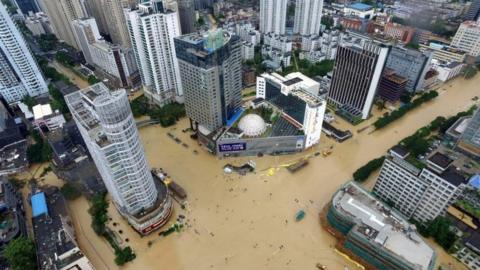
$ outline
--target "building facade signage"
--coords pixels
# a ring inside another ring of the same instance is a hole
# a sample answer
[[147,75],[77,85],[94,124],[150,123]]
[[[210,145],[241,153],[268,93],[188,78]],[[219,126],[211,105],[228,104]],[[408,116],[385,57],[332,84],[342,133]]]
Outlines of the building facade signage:
[[246,149],[246,143],[242,142],[243,143],[237,143],[221,144],[218,146],[220,152],[230,152],[245,151]]

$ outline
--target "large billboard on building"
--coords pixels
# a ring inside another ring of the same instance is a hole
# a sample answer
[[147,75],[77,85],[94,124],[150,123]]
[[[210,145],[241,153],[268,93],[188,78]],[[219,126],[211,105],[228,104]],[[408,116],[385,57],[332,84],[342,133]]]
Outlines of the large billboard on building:
[[232,152],[245,151],[246,149],[246,143],[244,142],[241,142],[237,143],[233,143],[219,144],[218,147],[219,152]]

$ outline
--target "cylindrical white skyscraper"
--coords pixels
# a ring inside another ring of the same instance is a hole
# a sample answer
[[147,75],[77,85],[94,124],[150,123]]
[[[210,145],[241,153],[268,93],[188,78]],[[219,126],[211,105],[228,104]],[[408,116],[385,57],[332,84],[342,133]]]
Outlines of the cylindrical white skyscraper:
[[171,213],[171,201],[167,194],[165,185],[156,186],[146,160],[143,147],[141,143],[125,90],[110,91],[102,82],[66,96],[65,98],[74,119],[103,180],[117,207],[135,229],[144,234],[150,232],[154,228],[161,226],[167,221]]
[[0,94],[10,103],[20,101],[25,95],[37,96],[48,92],[48,88],[35,60],[34,59],[22,35],[19,31],[8,13],[4,4],[0,3]]

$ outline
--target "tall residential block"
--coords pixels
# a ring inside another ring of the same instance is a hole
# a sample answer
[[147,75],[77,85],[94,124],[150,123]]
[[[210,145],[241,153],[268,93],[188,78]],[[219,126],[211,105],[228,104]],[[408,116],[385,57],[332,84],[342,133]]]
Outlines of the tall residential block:
[[174,38],[180,35],[181,31],[177,13],[164,8],[163,3],[158,0],[151,0],[138,5],[138,9],[125,11],[125,15],[136,60],[142,80],[146,96],[155,103],[161,106],[174,101],[183,102],[183,90],[174,43]]
[[267,33],[272,32],[276,34],[285,34],[287,8],[288,0],[260,0],[260,18],[259,16],[260,24],[260,32],[263,34]]
[[67,104],[96,166],[115,205],[119,211],[137,231],[143,234],[147,234],[167,222],[172,210],[172,203],[165,186],[155,182],[145,157],[144,149],[141,143],[135,121],[131,111],[126,91],[122,89],[110,91],[102,82],[65,96]]
[[22,35],[11,18],[4,4],[0,4],[0,90],[0,94],[10,103],[20,101],[25,95],[36,96],[49,92],[47,86],[40,70],[27,45]]
[[181,27],[182,34],[187,34],[191,33],[195,31],[195,26],[196,20],[194,2],[193,0],[179,0],[178,3],[178,9]]
[[395,71],[398,75],[404,77],[408,79],[405,89],[409,92],[414,93],[423,89],[424,85],[424,79],[431,66],[431,62],[433,57],[433,53],[428,50],[422,52],[415,50],[402,47],[395,46],[391,50],[387,59],[386,67],[390,69]]
[[464,17],[465,20],[470,21],[474,21],[479,19],[480,17],[480,0],[473,0],[469,8]]
[[54,32],[58,39],[65,41],[68,44],[80,50],[80,48],[76,41],[71,23],[73,20],[81,18],[86,17],[86,11],[82,1],[78,0],[39,0],[39,4],[41,8],[48,16]]
[[90,52],[90,45],[102,39],[97,24],[96,19],[92,18],[85,18],[72,21],[72,25],[74,32],[75,37],[79,46],[79,48],[83,53],[86,63],[93,65],[94,61]]
[[180,68],[182,81],[184,89],[186,111],[188,117],[205,129],[211,132],[226,125],[228,119],[231,119],[241,107],[242,72],[241,69],[241,42],[239,37],[220,30],[210,32],[207,37],[196,33],[182,36],[175,38],[175,48]]
[[452,46],[464,51],[469,55],[476,57],[480,56],[480,22],[472,21],[464,21],[459,27],[455,35],[452,40],[451,45]]
[[377,45],[373,43],[366,43],[362,46],[353,45],[351,46],[340,46],[337,51],[331,85],[328,95],[328,101],[338,109],[350,117],[365,119],[369,117],[377,89],[386,61],[389,52],[389,48],[381,45]]
[[113,44],[106,41],[101,37],[96,22],[95,18],[86,18],[75,20],[72,23],[78,43],[87,63],[98,68],[95,70],[101,75],[99,76],[108,78],[111,85],[118,87],[136,87],[139,79],[138,70],[134,58],[132,49],[126,48],[122,48],[122,46]]
[[323,5],[323,0],[297,0],[296,3],[294,25],[294,33],[302,35],[318,35],[320,32],[321,21]]
[[397,146],[390,150],[390,154],[386,157],[373,191],[375,195],[391,205],[407,217],[423,222],[434,220],[438,215],[443,215],[448,206],[454,203],[464,190],[468,181],[450,164],[454,161],[442,154],[436,153],[427,159],[427,168],[420,169],[410,163],[405,158],[409,155],[402,148]]
[[470,120],[465,130],[459,140],[457,146],[459,148],[468,154],[472,156],[477,159],[480,159],[480,109],[478,109],[474,115]]
[[101,33],[106,34],[108,34],[108,29],[106,21],[104,11],[103,13],[103,8],[102,1],[96,0],[85,0],[85,4],[87,11],[89,17],[93,17],[96,21],[99,29]]
[[122,0],[102,0],[102,6],[107,27],[108,33],[110,35],[112,42],[117,45],[120,45],[124,48],[130,48],[131,46],[130,39],[123,10],[125,8],[131,8],[130,1]]

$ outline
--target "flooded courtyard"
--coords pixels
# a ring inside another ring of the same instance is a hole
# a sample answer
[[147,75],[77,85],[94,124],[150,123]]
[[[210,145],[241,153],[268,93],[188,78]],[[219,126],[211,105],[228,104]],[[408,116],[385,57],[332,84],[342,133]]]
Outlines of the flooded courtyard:
[[[472,98],[480,95],[480,76],[473,80],[467,81],[459,79],[440,88],[438,98],[409,113],[383,130],[372,133],[364,132],[358,134],[357,130],[372,123],[374,118],[355,127],[349,127],[355,136],[346,142],[339,144],[323,136],[320,145],[301,154],[285,156],[219,159],[206,152],[182,130],[189,126],[188,120],[184,119],[173,128],[164,129],[156,125],[140,128],[141,138],[151,167],[164,169],[173,180],[185,188],[188,194],[188,205],[183,211],[177,203],[170,225],[179,214],[185,215],[187,225],[181,232],[158,238],[158,231],[147,237],[142,238],[132,230],[111,206],[109,227],[136,252],[137,258],[121,269],[294,269],[316,269],[317,262],[331,269],[359,269],[351,262],[333,250],[336,240],[320,227],[318,214],[341,184],[350,180],[353,172],[359,167],[370,160],[384,154],[390,147],[440,115],[447,116],[469,108],[473,103]],[[88,213],[88,202],[83,198],[70,202],[69,206],[80,246],[97,269],[119,269],[114,263],[113,252],[108,243],[96,235],[90,227],[91,218]],[[308,166],[293,175],[282,166],[309,154],[324,150],[333,146],[333,153],[327,157],[320,156],[311,158]],[[222,169],[226,163],[240,165],[252,159],[256,164],[256,172],[247,175],[225,174]],[[457,269],[466,269],[449,256],[440,251],[438,262],[451,263]],[[306,217],[297,223],[294,215],[300,210],[306,211]],[[167,136],[168,131],[189,146],[182,146]],[[342,128],[348,125],[338,120]],[[48,177],[48,181],[56,182]]]

